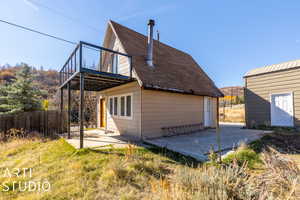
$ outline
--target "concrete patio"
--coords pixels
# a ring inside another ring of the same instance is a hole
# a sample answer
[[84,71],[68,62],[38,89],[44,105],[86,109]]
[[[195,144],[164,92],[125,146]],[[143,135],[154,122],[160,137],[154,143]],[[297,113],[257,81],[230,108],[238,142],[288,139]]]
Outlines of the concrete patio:
[[[218,150],[216,129],[208,129],[202,131],[190,134],[177,136],[165,137],[154,139],[148,139],[143,142],[156,146],[164,148],[180,153],[184,155],[189,156],[201,161],[207,160],[207,156],[212,146],[216,152]],[[222,155],[226,153],[236,147],[242,142],[248,143],[252,141],[257,140],[270,131],[257,130],[249,129],[243,129],[243,124],[235,123],[220,123],[220,131]],[[122,136],[118,134],[110,133],[105,134],[104,130],[99,129],[90,130],[84,131],[84,148],[122,148],[126,147],[129,143],[133,144],[132,140],[130,138]],[[76,148],[79,148],[79,137],[78,132],[74,131],[71,139],[67,139],[65,135],[64,137],[67,142]],[[134,143],[135,144],[141,146],[147,147],[149,145],[141,143]]]
[[[87,148],[113,148],[111,147],[118,148],[123,148],[127,146],[128,144],[132,143],[130,139],[131,138],[124,137],[118,134],[110,133],[106,133],[105,135],[105,131],[100,129],[95,129],[93,130],[88,130],[84,131],[84,147]],[[64,137],[68,143],[75,147],[75,148],[79,149],[80,140],[79,139],[79,132],[74,131],[71,139],[67,139],[66,135],[64,135]]]
[[[190,156],[198,160],[207,160],[207,156],[212,146],[216,152],[218,149],[216,129],[208,129],[206,130],[186,135],[167,137],[146,140],[147,143],[157,146],[166,148],[173,151],[180,153],[184,155]],[[238,146],[242,142],[248,143],[258,139],[262,137],[266,133],[271,131],[254,130],[250,129],[242,129],[243,124],[237,123],[220,123],[220,131],[222,156],[233,148]]]

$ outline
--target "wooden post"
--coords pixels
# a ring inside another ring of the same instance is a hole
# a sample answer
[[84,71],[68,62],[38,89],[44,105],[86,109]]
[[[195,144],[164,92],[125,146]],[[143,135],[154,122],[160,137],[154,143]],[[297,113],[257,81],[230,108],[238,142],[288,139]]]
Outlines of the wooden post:
[[217,98],[217,108],[216,123],[216,128],[217,140],[218,148],[219,160],[220,164],[222,162],[221,157],[221,139],[219,125],[219,98]]
[[83,148],[84,126],[83,128],[84,112],[83,114],[84,110],[84,74],[82,73],[80,73],[80,100],[79,113],[80,129],[80,148]]
[[61,124],[60,122],[60,129],[61,127],[60,133],[63,134],[63,122],[64,124],[63,119],[63,88],[59,89],[61,90],[60,93],[60,120]]
[[225,122],[226,108],[226,101],[224,99],[223,110],[223,121]]
[[43,134],[45,138],[46,135],[46,112],[44,111],[42,111],[43,119]]
[[68,85],[68,125],[67,130],[68,128],[67,132],[68,130],[68,139],[72,138],[71,137],[70,129],[71,125],[71,90],[70,86],[71,82],[69,82]]

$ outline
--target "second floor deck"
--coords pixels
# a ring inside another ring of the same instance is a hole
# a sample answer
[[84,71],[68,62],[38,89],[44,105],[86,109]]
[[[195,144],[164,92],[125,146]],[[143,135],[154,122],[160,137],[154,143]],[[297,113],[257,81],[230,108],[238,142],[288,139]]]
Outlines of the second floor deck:
[[132,73],[132,56],[110,49],[102,47],[96,45],[81,41],[75,48],[60,71],[60,88],[64,88],[69,85],[72,89],[79,90],[80,79],[80,75],[84,73],[84,89],[91,91],[101,91],[101,90],[113,87],[129,82],[133,80]]

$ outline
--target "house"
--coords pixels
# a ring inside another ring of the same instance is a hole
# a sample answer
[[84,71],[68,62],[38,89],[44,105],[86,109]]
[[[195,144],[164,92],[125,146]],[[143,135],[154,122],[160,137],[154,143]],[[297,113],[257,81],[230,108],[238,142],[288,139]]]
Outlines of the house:
[[247,127],[251,127],[261,125],[272,126],[299,127],[300,123],[299,119],[300,115],[300,64],[300,60],[297,60],[271,65],[251,70],[245,74],[244,78],[245,84],[245,101],[246,123]]
[[[217,98],[223,96],[213,82],[191,56],[184,52],[153,39],[153,31],[154,21],[150,20],[148,26],[148,37],[112,21],[109,21],[104,40],[103,47],[127,54],[132,55],[133,73],[135,81],[116,87],[105,90],[99,92],[98,117],[98,126],[112,131],[139,139],[160,137],[164,135],[163,130],[164,127],[171,127],[198,124],[202,124],[206,127],[215,127],[217,122],[217,115],[218,109]],[[129,64],[128,60],[113,57],[112,65],[103,70],[110,72],[116,72],[127,75],[129,70]]]

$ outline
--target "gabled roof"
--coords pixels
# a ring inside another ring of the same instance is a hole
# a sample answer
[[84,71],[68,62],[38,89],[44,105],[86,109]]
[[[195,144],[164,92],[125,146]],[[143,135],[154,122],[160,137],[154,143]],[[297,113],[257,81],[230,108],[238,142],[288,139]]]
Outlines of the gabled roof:
[[290,61],[277,64],[270,65],[254,69],[251,70],[246,73],[244,77],[247,77],[256,75],[269,73],[274,72],[285,70],[292,69],[298,67],[300,67],[300,60],[292,60],[294,61]]
[[214,83],[201,68],[191,56],[186,53],[160,42],[154,39],[154,51],[153,56],[154,68],[149,67],[146,62],[147,42],[147,36],[146,36],[112,21],[109,22],[109,23],[113,31],[123,47],[125,52],[133,57],[133,69],[134,69],[142,87],[146,89],[153,89],[184,93],[198,95],[217,97],[223,96],[222,92],[216,87]]

